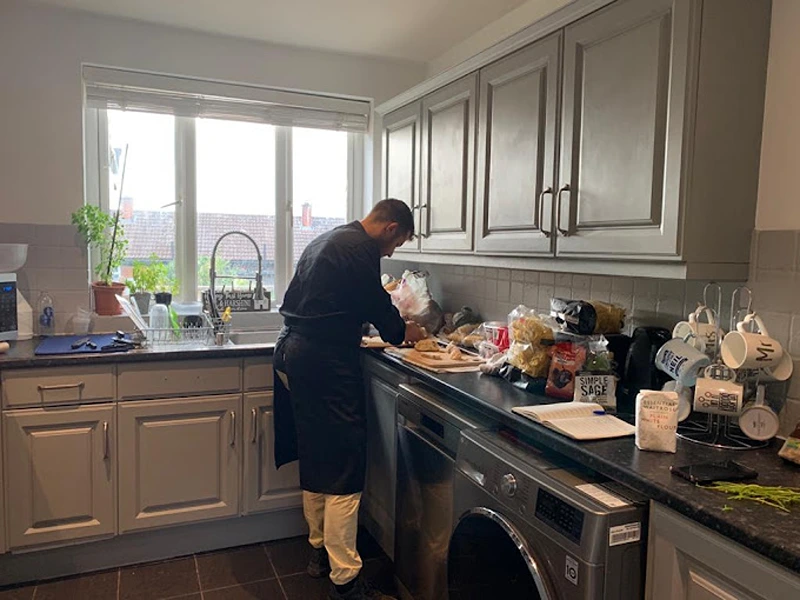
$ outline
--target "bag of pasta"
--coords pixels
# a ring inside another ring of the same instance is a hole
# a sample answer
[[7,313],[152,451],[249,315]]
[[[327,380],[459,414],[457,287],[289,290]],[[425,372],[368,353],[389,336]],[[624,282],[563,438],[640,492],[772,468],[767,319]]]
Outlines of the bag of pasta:
[[550,361],[550,348],[553,343],[553,329],[533,311],[521,305],[508,315],[510,346],[507,352],[508,363],[519,369],[524,373],[532,377],[547,377]]

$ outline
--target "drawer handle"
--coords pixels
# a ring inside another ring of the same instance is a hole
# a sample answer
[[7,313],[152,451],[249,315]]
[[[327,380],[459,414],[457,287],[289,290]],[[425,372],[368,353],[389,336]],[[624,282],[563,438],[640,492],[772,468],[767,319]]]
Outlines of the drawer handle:
[[230,446],[235,446],[235,439],[236,441],[235,431],[236,415],[235,411],[230,411],[230,418],[231,416],[230,425],[230,430],[229,434]]
[[255,444],[258,440],[257,414],[257,409],[252,407],[251,412],[251,443]]
[[37,388],[40,393],[51,391],[71,389],[77,389],[81,391],[85,388],[85,383],[82,381],[75,383],[64,384],[46,385],[38,385]]
[[543,227],[544,221],[544,199],[546,195],[553,195],[553,190],[551,186],[547,186],[541,193],[539,197],[539,226],[541,231],[547,238],[551,237],[552,233],[552,229],[548,231]]
[[103,434],[104,438],[103,445],[103,458],[108,460],[110,453],[109,425],[107,421],[103,421]]
[[562,229],[561,226],[562,196],[564,192],[571,192],[570,184],[566,183],[559,190],[557,194],[557,213],[556,217],[557,229],[560,234],[565,237],[569,237],[571,234],[569,229]]

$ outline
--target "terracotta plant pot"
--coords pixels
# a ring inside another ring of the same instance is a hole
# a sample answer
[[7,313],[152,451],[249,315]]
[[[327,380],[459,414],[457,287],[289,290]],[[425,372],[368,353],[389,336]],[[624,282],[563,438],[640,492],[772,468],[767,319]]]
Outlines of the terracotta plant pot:
[[139,310],[141,315],[145,316],[149,314],[150,301],[152,296],[150,292],[138,292],[131,295],[135,302]]
[[121,307],[114,295],[122,295],[126,285],[122,283],[113,282],[107,285],[100,282],[93,282],[92,287],[94,298],[94,307],[97,314],[103,316],[115,316],[122,313]]

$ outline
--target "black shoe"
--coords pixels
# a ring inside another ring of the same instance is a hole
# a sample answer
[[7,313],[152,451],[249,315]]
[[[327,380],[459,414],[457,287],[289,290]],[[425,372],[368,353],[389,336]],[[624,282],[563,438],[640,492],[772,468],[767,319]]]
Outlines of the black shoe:
[[312,553],[307,568],[307,573],[313,578],[321,578],[327,576],[331,570],[327,551],[324,547],[320,548],[312,548]]
[[360,574],[355,581],[353,586],[346,592],[340,592],[335,585],[331,584],[329,595],[329,600],[396,600],[395,597],[386,595],[375,588]]

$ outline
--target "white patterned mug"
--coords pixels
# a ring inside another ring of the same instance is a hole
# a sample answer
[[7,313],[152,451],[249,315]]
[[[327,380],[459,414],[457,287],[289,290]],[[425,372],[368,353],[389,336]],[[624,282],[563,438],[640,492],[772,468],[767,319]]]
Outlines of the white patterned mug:
[[696,412],[700,412],[730,416],[736,416],[741,413],[744,393],[743,386],[734,382],[705,378],[697,379],[695,390],[693,407]]
[[655,364],[658,369],[666,373],[685,387],[691,387],[695,385],[699,372],[710,364],[710,360],[708,356],[687,343],[681,339],[671,339],[661,347],[655,357]]
[[[692,313],[688,317],[688,321],[682,321],[676,324],[673,330],[673,338],[685,339],[691,345],[700,351],[714,355],[716,348],[718,330],[718,326],[712,310],[704,306],[700,306]],[[707,322],[701,322],[699,319],[702,314],[706,316]],[[719,335],[724,335],[721,331]]]
[[[780,362],[784,353],[780,343],[770,336],[761,318],[754,313],[746,315],[744,320],[737,324],[736,330],[727,334],[723,340],[721,347],[721,358],[726,365],[734,369],[775,367]],[[746,329],[751,322],[756,324],[758,332],[750,332]]]

